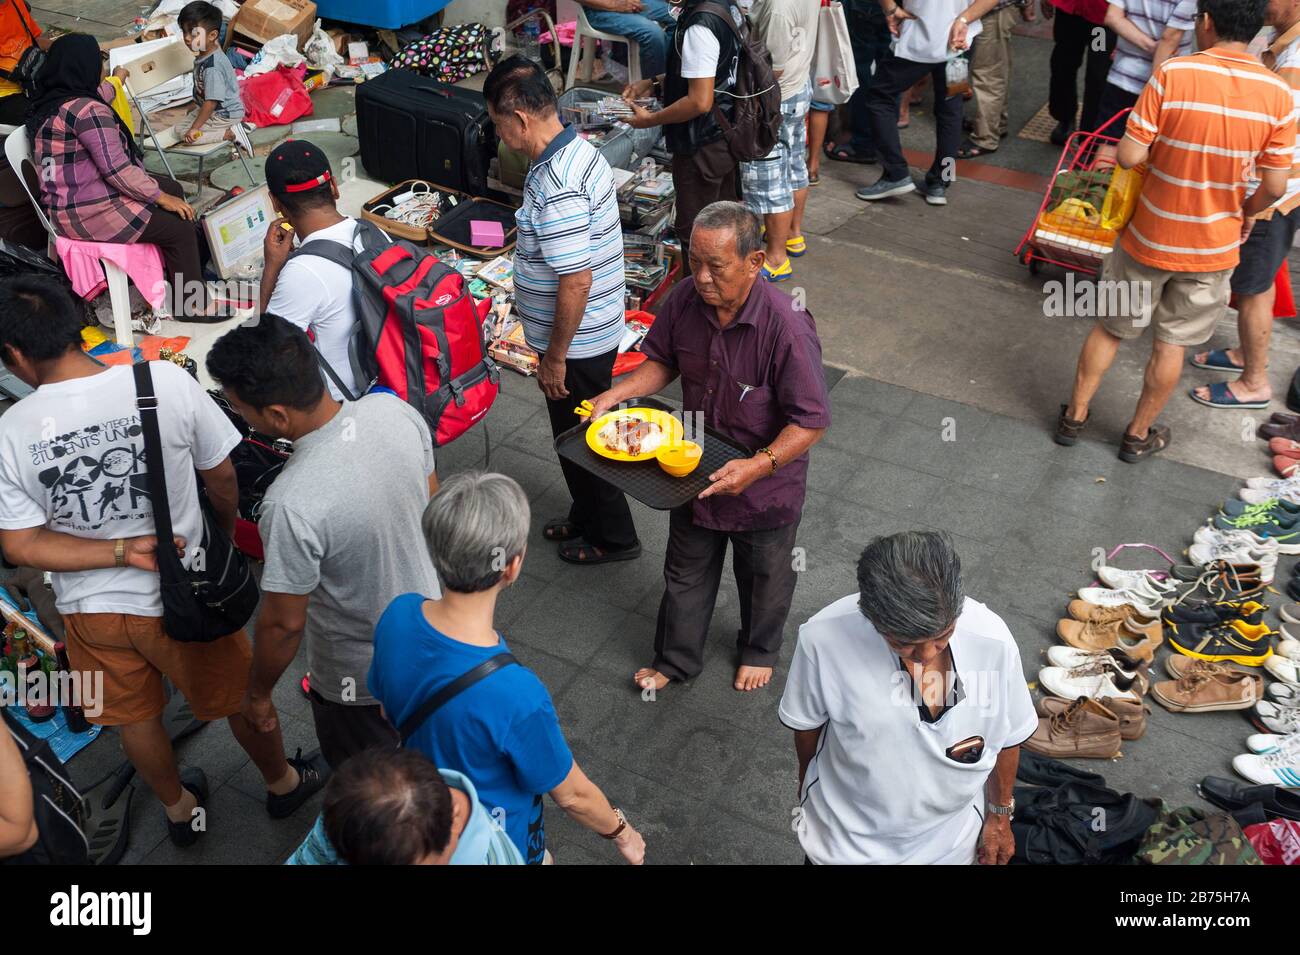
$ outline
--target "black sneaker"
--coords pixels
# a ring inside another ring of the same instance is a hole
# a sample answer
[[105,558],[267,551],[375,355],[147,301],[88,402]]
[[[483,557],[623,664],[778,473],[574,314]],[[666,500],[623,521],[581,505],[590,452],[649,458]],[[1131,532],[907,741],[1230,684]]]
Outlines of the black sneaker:
[[1268,609],[1266,605],[1253,601],[1222,601],[1214,602],[1175,604],[1162,612],[1161,620],[1167,627],[1176,628],[1182,625],[1199,624],[1211,626],[1236,620],[1241,620],[1250,625],[1256,625],[1262,622],[1264,612]]
[[[174,822],[164,814],[165,821],[171,842],[178,847],[185,848],[193,845],[206,830],[206,825],[195,827],[193,818],[180,822]],[[195,795],[199,807],[204,807],[209,797],[208,781],[203,771],[196,767],[188,767],[180,771],[181,786]]]
[[1069,137],[1074,132],[1075,127],[1073,122],[1058,122],[1057,124],[1049,134],[1049,141],[1054,145],[1060,146],[1064,144]]
[[295,789],[283,795],[267,794],[266,807],[269,815],[275,819],[285,818],[294,812],[313,795],[322,789],[329,778],[330,772],[329,768],[322,759],[319,751],[315,751],[304,759],[300,748],[295,756],[287,761],[299,772],[300,780]]

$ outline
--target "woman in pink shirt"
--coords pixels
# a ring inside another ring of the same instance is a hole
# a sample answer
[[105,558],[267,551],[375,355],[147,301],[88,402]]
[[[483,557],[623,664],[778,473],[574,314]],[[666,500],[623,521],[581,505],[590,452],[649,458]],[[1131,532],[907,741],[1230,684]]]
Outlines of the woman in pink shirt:
[[1086,61],[1083,106],[1078,128],[1089,130],[1096,128],[1098,106],[1107,78],[1115,43],[1115,33],[1102,25],[1108,4],[1107,0],[1041,0],[1044,19],[1051,19],[1055,13],[1053,29],[1054,45],[1050,60],[1049,113],[1058,123],[1050,135],[1051,143],[1062,146],[1075,127],[1075,117],[1078,106],[1077,75],[1080,65]]

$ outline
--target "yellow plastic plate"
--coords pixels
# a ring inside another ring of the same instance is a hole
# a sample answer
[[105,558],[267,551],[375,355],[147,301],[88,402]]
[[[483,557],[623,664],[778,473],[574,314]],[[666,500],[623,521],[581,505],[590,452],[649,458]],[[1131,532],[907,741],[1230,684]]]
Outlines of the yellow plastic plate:
[[612,411],[591,422],[586,433],[587,445],[597,454],[609,459],[619,461],[642,461],[656,458],[658,449],[636,455],[610,450],[598,438],[599,432],[611,421],[624,418],[634,418],[658,423],[665,433],[665,441],[659,445],[679,443],[685,433],[680,420],[668,412],[659,409],[647,408],[634,408]]

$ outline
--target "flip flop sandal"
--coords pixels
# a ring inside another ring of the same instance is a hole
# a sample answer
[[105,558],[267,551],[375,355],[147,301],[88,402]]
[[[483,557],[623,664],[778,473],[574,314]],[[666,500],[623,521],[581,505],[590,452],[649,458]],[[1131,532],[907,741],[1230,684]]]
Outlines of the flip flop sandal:
[[785,281],[793,277],[794,273],[788,258],[781,266],[774,270],[766,263],[763,264],[762,273],[763,278],[769,282],[775,283]]
[[896,129],[902,130],[907,129],[910,125],[910,120],[906,121],[899,121],[896,125]]
[[801,257],[806,253],[807,249],[806,241],[803,236],[796,236],[786,241],[786,249],[789,256],[794,257]]
[[837,144],[833,145],[828,143],[823,148],[824,155],[828,158],[835,161],[856,164],[872,164],[875,160],[858,154],[847,144]]
[[1203,362],[1196,360],[1194,355],[1190,363],[1192,366],[1200,369],[1240,373],[1244,371],[1244,366],[1233,363],[1228,356],[1226,349],[1216,349],[1209,352]]
[[609,562],[629,560],[639,558],[642,552],[641,544],[637,544],[630,548],[617,551],[605,551],[584,541],[579,541],[568,543],[560,547],[558,552],[560,559],[573,564],[600,564]]
[[810,174],[809,179],[809,186],[816,186],[820,184],[820,178],[819,174]]
[[569,541],[581,537],[581,529],[569,519],[554,519],[544,524],[543,535],[546,540],[557,542]]
[[1205,406],[1215,408],[1242,409],[1265,409],[1272,403],[1268,400],[1241,401],[1231,392],[1228,382],[1215,382],[1208,385],[1209,391],[1209,399],[1198,396],[1195,388],[1189,391],[1190,397],[1195,401]]
[[977,146],[973,142],[967,141],[961,145],[956,154],[957,158],[962,159],[971,159],[990,154],[995,153],[997,149],[987,149]]

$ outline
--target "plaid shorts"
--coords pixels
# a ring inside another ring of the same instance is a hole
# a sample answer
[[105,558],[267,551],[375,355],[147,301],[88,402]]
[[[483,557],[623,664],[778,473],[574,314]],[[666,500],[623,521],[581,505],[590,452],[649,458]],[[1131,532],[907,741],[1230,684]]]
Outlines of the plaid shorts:
[[809,186],[806,158],[807,140],[805,119],[811,102],[811,87],[806,85],[803,91],[781,102],[782,123],[777,144],[765,159],[741,164],[742,188],[745,202],[750,210],[760,215],[790,211],[794,206],[793,193]]

